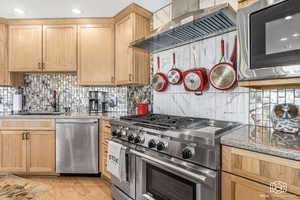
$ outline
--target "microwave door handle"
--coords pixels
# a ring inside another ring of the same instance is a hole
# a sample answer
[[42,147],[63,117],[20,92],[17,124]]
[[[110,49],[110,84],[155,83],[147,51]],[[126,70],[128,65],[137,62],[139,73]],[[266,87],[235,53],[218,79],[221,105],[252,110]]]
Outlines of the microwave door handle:
[[185,176],[197,181],[197,182],[201,182],[205,184],[208,184],[208,178],[202,175],[196,174],[185,169],[173,165],[169,163],[153,157],[147,155],[134,150],[130,150],[130,152],[140,157],[146,162],[150,163],[156,166],[162,166],[170,170],[175,171]]

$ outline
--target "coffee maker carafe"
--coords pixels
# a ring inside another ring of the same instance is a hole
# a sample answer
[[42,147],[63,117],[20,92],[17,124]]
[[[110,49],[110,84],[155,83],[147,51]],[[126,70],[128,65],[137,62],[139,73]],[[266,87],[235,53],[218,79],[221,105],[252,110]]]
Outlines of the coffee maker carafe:
[[99,96],[98,98],[99,94],[98,96],[99,92],[97,91],[89,91],[89,113],[99,113]]

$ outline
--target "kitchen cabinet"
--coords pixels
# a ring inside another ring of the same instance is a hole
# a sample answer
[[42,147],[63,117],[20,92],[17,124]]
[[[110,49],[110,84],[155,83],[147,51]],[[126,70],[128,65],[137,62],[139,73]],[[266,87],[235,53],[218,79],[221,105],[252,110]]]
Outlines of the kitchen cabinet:
[[78,68],[79,84],[82,85],[95,85],[93,86],[102,85],[115,85],[114,64],[114,48],[114,24],[94,24],[92,25],[80,25],[78,35],[78,48],[79,70]]
[[270,186],[265,185],[243,178],[224,172],[222,172],[222,200],[277,200],[299,200],[300,198],[300,197],[297,196],[289,193],[285,193],[277,194],[270,191]]
[[8,52],[8,27],[6,23],[6,21],[1,21],[0,19],[0,85],[3,86],[22,86],[24,83],[24,78],[22,73],[10,73],[8,70],[8,62],[7,58]]
[[100,124],[100,141],[99,145],[100,149],[99,160],[100,172],[101,172],[103,177],[110,180],[111,178],[111,174],[107,169],[107,156],[108,146],[108,142],[111,138],[111,126],[109,121],[103,120],[102,120]]
[[55,172],[55,132],[53,131],[32,131],[28,133],[27,140],[27,155],[28,157],[27,162],[28,166],[27,168],[29,173],[38,173]]
[[0,171],[8,172],[25,173],[27,169],[26,162],[27,164],[27,152],[26,154],[27,143],[25,139],[24,138],[24,132],[22,131],[1,131],[0,134],[0,141],[1,145],[0,148],[1,163],[0,167]]
[[61,72],[77,71],[77,26],[75,25],[9,25],[9,43],[8,47],[9,51],[8,55],[9,59],[9,72]]
[[42,67],[43,71],[48,72],[68,72],[77,71],[77,25],[43,25],[43,58]]
[[38,72],[42,70],[42,25],[13,25],[9,27],[9,31],[8,58],[9,72]]
[[149,84],[150,76],[150,56],[148,52],[138,49],[130,47],[130,43],[147,35],[150,33],[150,18],[153,14],[142,15],[135,12],[131,12],[126,15],[124,13],[126,10],[116,16],[117,21],[115,27],[116,35],[115,33],[116,47],[116,61],[115,65],[116,75],[116,85],[145,85]]
[[242,8],[247,6],[256,1],[258,0],[238,0],[238,8]]
[[[50,175],[55,174],[55,129],[53,125],[55,121],[51,120],[0,120],[0,145],[1,143],[0,152],[0,172],[8,172],[24,174],[37,174]],[[42,125],[46,125],[43,128]]]
[[288,192],[295,194],[300,195],[300,162],[283,158],[250,151],[226,146],[222,146],[222,171],[226,172],[252,180],[268,186],[276,181],[280,181],[287,184],[287,188]]

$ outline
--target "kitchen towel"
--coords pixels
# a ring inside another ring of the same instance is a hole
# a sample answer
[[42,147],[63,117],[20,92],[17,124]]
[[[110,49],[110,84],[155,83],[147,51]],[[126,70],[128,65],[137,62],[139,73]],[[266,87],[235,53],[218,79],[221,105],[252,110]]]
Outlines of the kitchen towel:
[[107,169],[111,174],[122,182],[126,181],[126,160],[125,156],[126,152],[126,148],[122,146],[122,145],[112,141],[109,141],[108,144],[107,164]]

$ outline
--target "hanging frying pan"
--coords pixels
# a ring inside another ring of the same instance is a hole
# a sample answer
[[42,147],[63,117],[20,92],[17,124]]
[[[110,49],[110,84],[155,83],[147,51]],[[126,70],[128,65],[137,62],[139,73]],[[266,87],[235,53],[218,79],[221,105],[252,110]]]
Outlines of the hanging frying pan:
[[219,62],[219,63],[212,67],[209,74],[209,80],[211,85],[215,88],[219,90],[228,90],[234,86],[237,80],[237,74],[235,69],[233,65],[235,61],[237,48],[237,37],[235,37],[233,50],[230,58],[230,62],[226,61],[225,56],[224,43],[224,39],[221,40],[221,52],[222,56]]
[[[208,81],[207,78],[207,74],[205,69],[199,68],[195,68],[197,69],[192,69],[184,72],[184,77],[183,82],[184,80],[184,86],[186,91],[195,92],[202,92],[206,87]],[[196,65],[196,54],[195,49],[193,49],[194,63],[195,67]]]
[[153,75],[152,82],[152,86],[155,91],[160,92],[165,91],[167,89],[168,85],[168,80],[167,76],[163,73],[160,72],[160,57],[157,57],[157,63],[158,71],[157,73]]
[[168,81],[170,84],[177,85],[181,83],[183,79],[183,74],[181,70],[177,68],[176,67],[176,56],[174,52],[173,54],[173,65],[171,69],[169,70],[168,75]]

